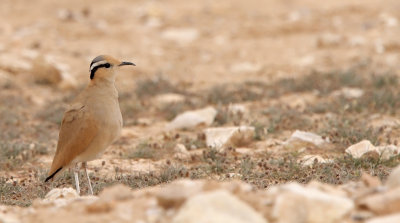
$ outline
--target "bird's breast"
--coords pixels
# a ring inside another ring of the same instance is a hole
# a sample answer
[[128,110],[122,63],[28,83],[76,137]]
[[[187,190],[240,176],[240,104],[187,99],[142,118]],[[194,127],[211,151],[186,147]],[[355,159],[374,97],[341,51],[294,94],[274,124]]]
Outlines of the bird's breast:
[[119,104],[117,98],[106,98],[106,97],[92,103],[91,113],[93,114],[93,118],[97,121],[99,128],[99,133],[103,135],[104,133],[104,137],[108,138],[111,142],[115,140],[120,134],[122,127],[122,116],[120,110]]

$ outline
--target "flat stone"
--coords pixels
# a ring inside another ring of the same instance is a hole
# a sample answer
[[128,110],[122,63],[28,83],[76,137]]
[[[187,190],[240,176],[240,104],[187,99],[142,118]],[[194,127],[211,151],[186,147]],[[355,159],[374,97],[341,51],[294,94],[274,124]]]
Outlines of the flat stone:
[[171,122],[167,124],[166,129],[167,131],[171,130],[180,129],[187,129],[194,128],[198,126],[203,125],[207,126],[212,124],[217,114],[217,110],[215,108],[211,107],[205,107],[207,108],[197,110],[189,111],[187,111],[175,117]]
[[230,104],[228,107],[228,111],[230,114],[237,115],[243,115],[247,113],[248,111],[246,107],[247,106],[245,106],[241,104]]
[[339,90],[334,91],[331,95],[336,97],[339,96],[343,96],[344,98],[351,99],[356,99],[361,97],[362,95],[363,97],[364,91],[362,89],[356,88],[350,88],[346,87]]
[[215,190],[217,191],[208,192],[199,194],[188,199],[183,205],[174,217],[171,222],[174,223],[220,223],[224,222],[235,223],[267,223],[267,220],[263,218],[263,216],[255,211],[252,207],[242,201],[230,193],[224,190]]
[[229,127],[209,128],[204,130],[206,138],[206,146],[214,148],[220,148],[224,146],[244,146],[248,144],[253,141],[255,128],[246,126],[241,126],[237,127]]
[[400,147],[399,147],[395,145],[386,145],[384,146],[377,146],[376,149],[379,154],[380,154],[380,158],[384,160],[387,160],[391,158],[400,154]]
[[185,145],[179,143],[179,144],[176,145],[174,149],[175,152],[180,153],[188,153],[188,151],[185,146]]
[[365,154],[371,152],[375,152],[379,154],[375,146],[368,140],[364,140],[360,142],[349,147],[344,151],[349,154],[354,158],[360,158]]
[[389,145],[379,146],[375,147],[369,140],[364,140],[351,146],[346,149],[345,152],[349,154],[354,158],[361,158],[364,154],[371,153],[376,153],[381,159],[386,160],[387,160],[399,154],[400,152],[400,147],[398,147],[394,145]]
[[328,163],[333,161],[331,160],[325,159],[318,155],[304,155],[299,161],[302,165],[303,166],[311,166],[311,167],[316,163]]
[[79,196],[75,189],[71,188],[57,188],[53,189],[45,195],[44,201],[53,201],[57,199],[74,199],[79,197]]
[[86,199],[86,197],[80,197],[74,188],[55,188],[48,192],[43,200],[38,199],[34,201],[32,206],[36,208],[41,207],[51,207],[58,208],[63,207],[74,201],[78,199]]
[[301,130],[296,130],[286,142],[289,144],[293,142],[299,141],[313,144],[317,146],[319,146],[329,142],[318,135],[310,132],[300,131]]
[[317,223],[323,222],[326,223],[331,223],[342,222],[345,217],[354,209],[354,204],[352,200],[345,197],[330,194],[311,188],[306,188],[297,183],[289,183],[278,188],[277,194],[272,212],[272,215],[276,222],[281,223],[296,223],[300,222]]

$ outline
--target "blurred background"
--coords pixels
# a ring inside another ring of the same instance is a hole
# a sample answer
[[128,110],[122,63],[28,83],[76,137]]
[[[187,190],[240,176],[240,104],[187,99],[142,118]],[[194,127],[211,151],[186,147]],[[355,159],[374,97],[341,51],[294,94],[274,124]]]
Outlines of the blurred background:
[[[102,159],[89,163],[90,172],[96,183],[95,188],[96,194],[105,186],[118,182],[137,188],[159,184],[180,178],[225,180],[231,178],[237,178],[261,188],[289,181],[308,182],[313,179],[340,184],[359,177],[362,170],[384,179],[399,157],[386,163],[375,157],[366,158],[366,162],[379,162],[377,166],[346,166],[338,168],[332,164],[325,164],[333,176],[326,177],[318,166],[299,176],[299,161],[305,155],[316,155],[346,163],[345,148],[366,138],[374,145],[397,145],[398,125],[399,92],[397,82],[400,69],[399,57],[400,43],[400,0],[344,0],[328,1],[306,0],[194,0],[190,1],[168,0],[101,0],[91,1],[69,0],[0,0],[0,186],[11,195],[1,199],[2,203],[27,206],[34,197],[43,197],[51,186],[42,184],[54,154],[58,136],[59,125],[67,105],[89,83],[89,64],[94,57],[105,54],[137,64],[134,69],[122,68],[116,82],[125,125],[121,139],[108,150]],[[254,131],[252,139],[231,145],[224,153],[208,149],[204,130],[207,126],[212,127],[250,126]],[[183,112],[205,108],[210,105],[216,112],[211,121],[199,126],[170,127],[175,117]],[[331,142],[322,153],[315,145],[287,147],[285,143],[295,130],[311,131]],[[70,179],[66,176],[53,186],[71,185]],[[26,191],[34,191],[29,198],[20,195]],[[289,161],[296,167],[283,165]],[[165,126],[169,126],[171,131],[165,131]],[[275,173],[268,175],[266,169]]]

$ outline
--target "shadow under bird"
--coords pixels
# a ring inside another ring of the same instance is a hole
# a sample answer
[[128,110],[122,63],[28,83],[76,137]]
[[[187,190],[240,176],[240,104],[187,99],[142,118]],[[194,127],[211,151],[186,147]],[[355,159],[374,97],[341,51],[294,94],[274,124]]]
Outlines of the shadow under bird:
[[73,168],[76,190],[80,194],[79,180],[78,176],[79,170],[78,163],[82,163],[89,186],[90,194],[94,194],[91,184],[87,171],[87,162],[98,158],[104,153],[105,149],[119,137],[123,123],[118,100],[118,93],[115,87],[116,72],[121,66],[130,65],[135,66],[135,64],[128,62],[122,62],[110,56],[102,55],[93,59],[90,65],[90,83],[76,98],[65,113],[61,125],[56,152],[48,176],[45,181],[53,180],[68,168]]

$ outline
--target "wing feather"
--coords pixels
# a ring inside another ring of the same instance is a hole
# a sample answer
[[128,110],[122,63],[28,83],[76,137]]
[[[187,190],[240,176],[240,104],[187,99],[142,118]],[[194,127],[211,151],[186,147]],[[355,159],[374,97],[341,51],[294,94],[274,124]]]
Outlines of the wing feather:
[[86,150],[94,139],[98,132],[98,127],[96,124],[95,120],[91,117],[90,113],[84,105],[77,104],[65,112],[61,126],[57,148],[50,171],[50,175],[51,174],[61,167],[68,167],[75,158]]

